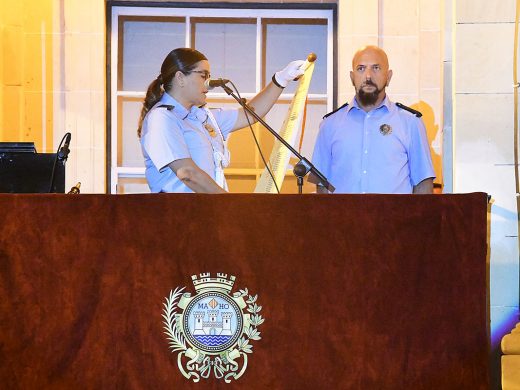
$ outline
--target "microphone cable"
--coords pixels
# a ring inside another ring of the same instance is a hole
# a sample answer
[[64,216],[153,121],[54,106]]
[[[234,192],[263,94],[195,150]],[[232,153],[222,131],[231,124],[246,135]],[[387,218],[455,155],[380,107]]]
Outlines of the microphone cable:
[[56,152],[56,154],[53,165],[51,178],[50,183],[50,185],[48,193],[52,193],[53,188],[55,179],[55,172],[58,161],[58,159],[59,153],[64,142],[67,137],[67,136],[71,136],[71,133],[67,132],[68,133],[65,133],[61,140]]
[[[273,174],[270,168],[270,163],[266,162],[265,158],[263,154],[257,138],[252,127],[252,124],[250,120],[248,112],[244,108],[244,112],[252,135],[258,151],[265,167],[267,170],[275,186],[277,193],[280,194],[280,190],[277,184]],[[229,81],[240,100],[244,102],[245,100],[246,99],[242,99],[240,94],[237,88],[233,82]]]

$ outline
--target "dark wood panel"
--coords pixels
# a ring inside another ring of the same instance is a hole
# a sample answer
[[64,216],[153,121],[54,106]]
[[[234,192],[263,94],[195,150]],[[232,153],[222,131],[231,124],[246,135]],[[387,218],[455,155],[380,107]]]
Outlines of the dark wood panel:
[[162,305],[170,290],[183,285],[192,293],[191,274],[222,272],[237,277],[233,291],[245,288],[257,295],[265,321],[259,328],[262,340],[254,341],[245,374],[228,388],[314,389],[318,388],[365,389],[486,389],[488,385],[486,298],[486,197],[485,193],[458,195],[221,195],[160,194],[154,195],[0,195],[0,307],[0,383],[7,388],[123,388],[135,389],[186,388],[221,388],[225,383],[210,377],[195,385],[181,375],[177,367],[177,355],[169,350],[162,323]]

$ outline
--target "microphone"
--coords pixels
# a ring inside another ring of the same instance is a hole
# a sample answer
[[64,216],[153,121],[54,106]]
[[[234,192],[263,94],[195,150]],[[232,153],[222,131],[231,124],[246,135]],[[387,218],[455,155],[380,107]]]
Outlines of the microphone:
[[220,78],[218,79],[209,79],[205,80],[204,85],[207,88],[205,89],[211,90],[215,88],[216,87],[222,87],[227,84],[230,80]]
[[71,133],[66,133],[65,137],[66,137],[63,145],[59,150],[57,156],[58,160],[66,162],[65,161],[67,160],[70,149],[69,149],[71,138]]

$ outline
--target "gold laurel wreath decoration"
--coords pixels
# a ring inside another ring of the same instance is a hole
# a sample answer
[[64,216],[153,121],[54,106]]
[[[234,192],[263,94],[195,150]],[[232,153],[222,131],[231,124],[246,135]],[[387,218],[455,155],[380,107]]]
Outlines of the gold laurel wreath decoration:
[[166,298],[166,302],[163,304],[164,308],[162,316],[164,319],[163,323],[164,325],[165,333],[168,337],[170,347],[172,350],[172,352],[179,351],[183,351],[187,350],[185,338],[181,331],[177,329],[176,318],[176,312],[177,302],[183,291],[185,287],[179,288],[179,287],[172,291],[171,289],[169,297]]

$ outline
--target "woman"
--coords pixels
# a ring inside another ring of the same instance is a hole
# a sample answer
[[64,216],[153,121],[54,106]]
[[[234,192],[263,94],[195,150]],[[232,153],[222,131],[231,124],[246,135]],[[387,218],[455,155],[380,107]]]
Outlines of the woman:
[[[243,109],[209,109],[205,108],[207,89],[204,83],[210,76],[210,66],[206,57],[195,49],[179,48],[169,52],[162,65],[160,75],[149,85],[139,120],[138,132],[145,161],[147,181],[152,192],[180,192],[223,193],[227,188],[223,170],[229,163],[229,153],[224,142],[229,133],[247,126],[248,122]],[[264,116],[271,108],[289,81],[303,74],[303,61],[293,61],[287,67],[273,75],[272,81],[248,103],[260,116]],[[249,115],[252,124],[255,120]]]

